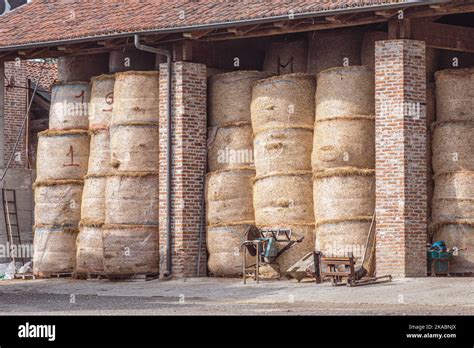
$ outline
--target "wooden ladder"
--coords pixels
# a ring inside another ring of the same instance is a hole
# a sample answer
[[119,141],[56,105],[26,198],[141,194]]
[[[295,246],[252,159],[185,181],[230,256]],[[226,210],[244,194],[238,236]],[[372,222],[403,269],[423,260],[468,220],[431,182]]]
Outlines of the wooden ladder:
[[[18,213],[16,195],[16,190],[2,188],[2,196],[3,210],[6,229],[7,239],[8,243],[9,241],[10,246],[15,245],[18,247],[21,246],[21,238],[20,234]],[[21,260],[24,266],[24,259],[22,254],[20,254]],[[12,256],[12,261],[16,262],[14,254]]]

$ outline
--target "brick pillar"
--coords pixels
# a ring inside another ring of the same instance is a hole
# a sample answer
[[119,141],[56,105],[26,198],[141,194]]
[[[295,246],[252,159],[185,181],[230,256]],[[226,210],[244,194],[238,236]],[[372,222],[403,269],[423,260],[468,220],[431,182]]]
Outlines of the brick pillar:
[[5,81],[4,77],[5,71],[4,62],[0,61],[0,117],[0,169],[4,168],[5,164],[4,159],[4,138],[5,140],[4,133],[4,114],[5,104],[4,106],[5,98]]
[[[197,275],[198,248],[202,202],[204,187],[204,173],[206,166],[207,111],[206,107],[207,103],[206,65],[188,62],[177,62],[173,64],[172,84],[172,134],[173,153],[172,161],[172,277],[192,277]],[[166,171],[167,166],[166,155],[167,137],[166,120],[167,88],[167,64],[160,64],[160,71],[160,273],[166,270],[167,243],[166,226]],[[204,233],[202,237],[200,276],[206,276],[206,246]]]
[[427,189],[426,112],[425,43],[421,41],[406,40],[377,41],[375,54],[376,68],[376,196],[376,266],[378,275],[389,274],[400,277],[426,276],[427,206]]

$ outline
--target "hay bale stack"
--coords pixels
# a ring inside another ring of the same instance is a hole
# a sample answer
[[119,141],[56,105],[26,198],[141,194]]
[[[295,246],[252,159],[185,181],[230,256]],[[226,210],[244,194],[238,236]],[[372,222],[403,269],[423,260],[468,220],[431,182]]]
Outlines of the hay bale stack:
[[388,33],[380,31],[368,31],[364,33],[361,52],[361,64],[367,67],[371,70],[375,70],[375,45],[377,41],[382,41],[388,39]]
[[230,125],[219,127],[210,128],[208,134],[208,168],[210,172],[226,170],[234,170],[254,167],[253,150],[253,137],[252,128],[249,123],[239,123],[241,124]]
[[321,31],[317,31],[308,33],[309,37],[309,47],[308,70],[309,74],[317,74],[326,69],[334,67],[341,67],[346,63],[351,66],[361,64],[361,48],[364,34],[363,30],[356,28],[344,28],[340,29],[334,29]]
[[460,249],[457,256],[453,257],[450,262],[450,273],[467,273],[472,275],[474,266],[474,224],[472,220],[465,223],[455,223],[445,224],[439,227],[439,228],[434,234],[434,241],[444,240],[448,248],[457,247]]
[[[251,113],[254,138],[256,177],[253,190],[253,201],[255,212],[255,220],[257,227],[271,229],[287,228],[291,230],[291,239],[295,240],[304,235],[304,241],[281,255],[277,260],[281,272],[285,272],[293,264],[313,248],[314,215],[312,193],[311,164],[311,150],[314,122],[314,98],[316,83],[314,76],[306,74],[288,74],[274,77],[259,81],[254,84],[252,95]],[[278,248],[284,248],[283,242]]]
[[49,129],[54,130],[87,129],[88,127],[89,102],[90,98],[90,82],[80,81],[78,82],[64,82],[54,84],[52,88],[51,103],[49,118]]
[[133,225],[120,224],[116,225],[103,225],[102,230],[103,261],[104,273],[107,277],[114,278],[128,278],[135,275],[156,275],[159,271],[159,230],[157,226]]
[[436,100],[437,122],[433,124],[433,136],[432,143],[434,179],[434,189],[431,208],[433,236],[432,242],[444,240],[448,248],[468,248],[468,250],[459,252],[460,256],[454,257],[450,267],[450,273],[459,273],[470,272],[474,271],[473,243],[474,191],[472,187],[474,176],[474,157],[471,151],[474,145],[474,104],[472,100],[474,96],[474,69],[454,69],[439,71],[435,74],[436,80]]
[[312,130],[314,126],[314,95],[316,87],[316,82],[313,75],[303,74],[290,74],[288,75],[277,76],[258,81],[254,85],[252,91],[251,114],[253,133],[257,134],[263,131],[272,130],[294,128],[300,128]]
[[472,150],[474,143],[474,122],[464,121],[450,121],[446,122],[437,122],[434,126],[432,147],[433,149],[433,169],[435,174],[448,172],[463,171],[470,171],[474,170],[474,154]]
[[474,90],[474,68],[466,69],[451,69],[439,71],[435,73],[436,81],[436,97],[437,119],[438,122],[458,120],[469,121],[474,121]]
[[159,75],[158,71],[128,71],[115,74],[114,97],[112,124],[121,124],[134,122],[139,123],[157,123],[159,120]]
[[350,67],[342,67],[327,69],[318,74],[317,78],[316,105],[316,120],[320,120],[338,117],[345,118],[352,118],[355,116],[375,116],[375,82],[373,72],[365,66],[352,66]]
[[60,226],[77,227],[80,220],[81,208],[81,201],[83,186],[82,180],[58,180],[54,181],[37,181],[35,184],[34,200],[35,198],[35,225],[40,226]]
[[207,223],[209,226],[241,223],[245,223],[252,224],[254,220],[254,213],[252,199],[252,181],[255,175],[253,170],[243,169],[245,170],[233,170],[207,173],[206,188]]
[[159,187],[158,176],[154,173],[119,173],[106,177],[105,198],[106,207],[105,220],[105,224],[147,225],[158,225],[159,219]]
[[271,73],[279,75],[297,73],[306,73],[307,71],[308,52],[307,47],[307,41],[303,39],[299,40],[271,42],[268,46],[265,53],[265,58],[263,66],[263,70]]
[[214,75],[209,78],[209,101],[208,105],[209,109],[209,127],[221,127],[231,124],[246,123],[250,123],[250,104],[252,97],[252,84],[256,81],[271,76],[269,73],[254,71],[238,71]]
[[60,226],[35,226],[34,239],[33,272],[36,276],[43,278],[47,278],[55,274],[64,273],[70,273],[74,271],[76,264],[76,243],[77,229],[75,228]]
[[[353,67],[331,68],[318,73],[318,89],[316,93],[316,118],[312,157],[313,179],[314,215],[316,226],[316,236],[315,249],[327,256],[347,257],[352,251],[359,266],[361,264],[375,206],[375,123],[374,79],[373,72],[367,66],[351,66]],[[372,272],[374,259],[364,265]]]
[[113,124],[110,128],[110,162],[117,172],[158,172],[159,168],[159,128],[157,123],[130,123],[128,124]]
[[250,107],[253,83],[258,80],[271,74],[255,71],[239,71],[215,75],[209,78],[209,117],[208,150],[208,173],[206,183],[206,210],[208,261],[208,271],[215,276],[236,276],[241,274],[242,264],[242,256],[239,252],[241,240],[240,233],[249,225],[254,224],[254,211],[252,203],[252,181],[255,175],[253,159],[253,134],[251,126]]
[[115,75],[100,75],[91,79],[91,92],[89,112],[89,129],[103,128],[107,128],[112,118],[113,104],[114,96],[113,96],[115,81]]
[[87,171],[89,152],[89,136],[87,130],[77,130],[59,131],[47,130],[39,133],[37,156],[37,181],[54,180],[82,180]]

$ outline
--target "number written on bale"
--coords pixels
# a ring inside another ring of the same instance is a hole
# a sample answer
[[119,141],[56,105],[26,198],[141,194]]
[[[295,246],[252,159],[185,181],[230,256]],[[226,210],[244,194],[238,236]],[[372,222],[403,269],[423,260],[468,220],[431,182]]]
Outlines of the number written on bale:
[[79,166],[79,164],[75,164],[74,161],[74,150],[72,144],[69,149],[69,152],[65,155],[69,157],[71,157],[70,163],[66,164],[63,164],[64,167],[70,167]]

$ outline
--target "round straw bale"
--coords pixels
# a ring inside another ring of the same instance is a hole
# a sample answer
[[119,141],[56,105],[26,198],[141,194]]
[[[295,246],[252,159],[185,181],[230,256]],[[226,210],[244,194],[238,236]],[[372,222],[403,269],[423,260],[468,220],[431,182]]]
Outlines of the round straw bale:
[[159,170],[159,126],[151,124],[143,124],[129,125],[126,124],[122,125],[113,125],[110,129],[110,142],[111,164],[118,172],[150,172]]
[[331,168],[344,167],[375,168],[375,125],[374,118],[370,117],[360,117],[351,119],[347,118],[325,119],[324,121],[315,123],[312,157],[312,168],[315,170],[321,170]]
[[460,249],[457,256],[452,257],[449,264],[449,269],[450,273],[474,273],[474,226],[470,225],[456,224],[443,225],[438,231],[435,232],[433,242],[443,240],[449,249],[457,246]]
[[365,115],[371,116],[375,114],[375,85],[374,75],[369,68],[362,66],[351,66],[347,67],[340,67],[328,69],[318,73],[317,80],[318,87],[316,93],[316,120],[338,117],[346,117],[353,118],[354,116]]
[[439,121],[461,120],[470,121],[474,121],[474,68],[468,69],[451,69],[439,71],[435,73],[436,81],[436,97],[437,119]]
[[351,252],[356,259],[356,265],[360,267],[365,250],[365,247],[371,223],[370,218],[368,218],[364,221],[352,220],[322,223],[317,225],[315,235],[315,251],[321,251],[325,257],[348,257]]
[[209,125],[212,127],[221,127],[229,124],[233,124],[241,122],[250,122],[250,106],[252,95],[252,82],[271,76],[271,74],[257,71],[237,71],[215,75],[209,78],[209,100],[208,104],[209,110]]
[[315,76],[306,74],[288,74],[269,78],[255,82],[253,88],[252,92],[251,115],[254,134],[267,130],[274,130],[284,128],[303,128],[312,129],[314,126],[314,98],[316,86]]
[[432,157],[434,173],[450,172],[468,170],[466,171],[474,170],[474,153],[472,150],[474,147],[474,122],[445,122],[441,123],[437,123],[433,132],[432,147],[433,157]]
[[74,271],[76,262],[76,242],[77,230],[61,227],[51,227],[35,227],[34,239],[33,272],[37,277],[48,277],[54,274],[61,273],[68,273]]
[[87,129],[89,124],[88,116],[89,114],[90,87],[89,82],[64,82],[55,84],[52,88],[50,112],[49,117],[49,128],[56,130],[81,129]]
[[106,210],[105,217],[106,224],[126,224],[149,225],[158,225],[159,217],[159,186],[158,175],[140,175],[135,176],[127,174],[127,176],[122,175],[108,176],[106,180],[105,201]]
[[[243,259],[241,245],[246,239],[245,235],[246,230],[249,225],[241,224],[243,225],[217,226],[208,226],[206,235],[208,255],[208,270],[212,275],[220,277],[230,277],[242,275]],[[247,264],[252,264],[255,260],[254,256],[253,259],[247,252]]]
[[289,128],[287,129],[271,130],[259,133],[255,136],[254,141],[255,164],[257,175],[260,176],[275,173],[285,173],[293,171],[311,170],[311,152],[313,136],[313,131],[309,129],[295,128]]
[[472,184],[474,181],[474,172],[456,172],[436,176],[435,181],[435,185],[432,204],[432,221],[441,221],[461,219],[474,219],[474,187]]
[[89,223],[104,223],[105,219],[105,195],[106,177],[87,177],[84,181],[84,187],[82,197],[81,214],[81,218],[82,222]]
[[208,138],[210,143],[208,153],[208,161],[209,171],[227,170],[232,169],[247,168],[251,168],[254,166],[253,151],[253,136],[252,129],[250,124],[240,124],[240,125],[217,128],[210,128]]
[[254,221],[254,216],[252,190],[252,181],[255,175],[253,170],[235,170],[231,171],[226,171],[211,173],[207,175],[206,191],[207,223],[211,225],[216,224],[222,224],[241,221]]
[[342,28],[337,29],[309,32],[309,47],[308,72],[312,74],[317,74],[325,69],[345,65],[343,64],[356,65],[361,65],[361,50],[364,33],[363,30],[356,28]]
[[111,165],[110,156],[110,135],[108,129],[102,129],[98,130],[94,130],[90,137],[90,150],[87,175],[104,175],[113,173],[116,169]]
[[356,171],[352,176],[347,176],[315,177],[313,185],[314,209],[315,217],[315,221],[324,220],[343,219],[358,216],[367,216],[373,214],[375,207],[375,181],[374,172],[370,176],[363,174],[359,176]]
[[39,133],[37,155],[37,180],[44,180],[67,179],[82,179],[87,172],[89,153],[89,137],[87,131],[80,132],[76,131],[69,131],[55,132],[48,131]]
[[133,225],[104,225],[102,232],[103,239],[104,271],[105,275],[110,276],[124,277],[136,275],[154,275],[158,273],[159,269],[159,232],[158,227]]
[[38,225],[56,225],[77,226],[80,220],[82,196],[82,192],[83,188],[82,184],[64,184],[48,185],[50,184],[44,186],[40,185],[35,185],[35,190],[34,194],[35,200],[35,223]]
[[104,258],[102,240],[102,227],[86,226],[81,226],[76,242],[77,247],[76,258],[76,273],[81,273],[102,274],[104,270],[103,264]]
[[253,200],[255,212],[255,220],[257,226],[271,226],[314,222],[313,200],[312,193],[312,178],[310,172],[298,175],[292,174],[285,175],[285,174],[274,175],[257,178],[254,184],[253,193],[254,191]]
[[93,129],[98,128],[107,128],[109,125],[112,117],[114,96],[113,98],[115,79],[115,75],[102,75],[91,78],[91,91],[89,117],[89,128]]
[[307,67],[308,54],[307,49],[307,41],[303,39],[301,40],[281,41],[275,42],[271,42],[267,48],[265,54],[265,58],[263,66],[263,70],[279,75],[297,73],[307,73]]
[[128,71],[115,74],[114,97],[112,124],[120,124],[132,122],[159,122],[159,75],[158,71]]
[[368,31],[364,34],[363,39],[361,53],[361,64],[368,67],[370,70],[374,70],[375,66],[375,43],[378,41],[388,40],[388,35],[386,32],[378,31]]

